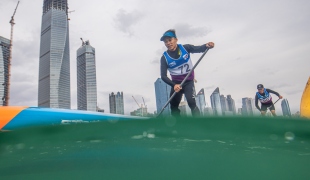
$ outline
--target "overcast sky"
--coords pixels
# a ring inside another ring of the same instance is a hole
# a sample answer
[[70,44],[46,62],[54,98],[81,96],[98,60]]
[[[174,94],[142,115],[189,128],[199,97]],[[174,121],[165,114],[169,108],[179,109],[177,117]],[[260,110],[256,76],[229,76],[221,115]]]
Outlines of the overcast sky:
[[[226,96],[230,94],[236,103],[236,108],[242,108],[241,98],[246,97],[254,98],[257,84],[262,83],[266,87],[278,92],[284,97],[288,99],[292,113],[299,111],[301,97],[310,73],[310,25],[309,21],[310,13],[310,0],[274,0],[270,1],[244,0],[221,0],[217,1],[195,0],[105,0],[69,0],[69,11],[74,11],[69,14],[70,22],[71,102],[71,108],[75,110],[77,105],[76,68],[76,51],[81,45],[81,37],[89,42],[96,50],[97,80],[98,102],[99,106],[109,113],[109,93],[120,91],[124,92],[125,115],[138,108],[132,97],[133,95],[140,105],[143,97],[148,107],[148,111],[153,113],[156,109],[154,83],[160,76],[160,57],[166,49],[163,43],[159,39],[167,29],[175,28],[178,38],[178,43],[185,44],[201,45],[211,41],[215,42],[215,48],[209,51],[195,70],[197,82],[196,91],[205,88],[206,100],[210,107],[210,96],[216,87],[220,88],[220,93]],[[21,0],[15,18],[11,80],[10,105],[37,106],[40,35],[43,0]],[[0,36],[10,38],[10,26],[9,22],[18,0],[0,0]],[[193,64],[198,60],[201,54],[192,54]],[[276,106],[277,113],[282,114],[280,102]]]

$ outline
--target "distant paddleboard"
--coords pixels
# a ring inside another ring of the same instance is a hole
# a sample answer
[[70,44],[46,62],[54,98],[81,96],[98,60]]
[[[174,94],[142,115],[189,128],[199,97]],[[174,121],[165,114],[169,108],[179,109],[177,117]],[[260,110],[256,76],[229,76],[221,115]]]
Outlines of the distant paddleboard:
[[129,120],[134,119],[143,119],[145,120],[149,118],[142,117],[113,114],[104,113],[87,111],[77,110],[62,109],[50,108],[32,107],[18,106],[2,106],[0,109],[0,130],[11,130],[19,128],[35,126],[54,125],[64,124],[81,123],[85,123],[101,121]]
[[310,118],[310,77],[309,77],[301,99],[300,110],[300,116],[303,117]]

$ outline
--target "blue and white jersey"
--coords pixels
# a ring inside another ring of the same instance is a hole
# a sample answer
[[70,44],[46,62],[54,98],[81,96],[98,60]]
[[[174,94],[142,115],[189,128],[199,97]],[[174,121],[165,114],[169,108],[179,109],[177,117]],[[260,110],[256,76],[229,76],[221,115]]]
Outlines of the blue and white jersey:
[[263,97],[261,94],[257,92],[256,92],[258,99],[261,103],[270,103],[272,101],[272,97],[271,96],[269,92],[268,94],[268,92],[265,87],[264,90],[265,95]]
[[175,59],[169,56],[169,55],[166,50],[163,55],[164,55],[165,58],[168,65],[168,70],[171,76],[178,76],[187,74],[193,67],[192,62],[190,58],[190,55],[186,50],[181,44],[178,44],[178,46],[180,50],[180,57],[177,59]]

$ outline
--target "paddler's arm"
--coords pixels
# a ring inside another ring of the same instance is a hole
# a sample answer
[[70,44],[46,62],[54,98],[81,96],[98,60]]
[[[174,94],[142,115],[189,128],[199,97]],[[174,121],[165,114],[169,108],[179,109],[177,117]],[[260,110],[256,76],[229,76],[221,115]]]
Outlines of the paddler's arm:
[[270,93],[272,93],[278,96],[279,98],[280,99],[284,98],[277,92],[270,89],[265,88],[267,89],[265,90]]
[[190,53],[200,53],[204,52],[207,48],[211,48],[210,49],[214,47],[214,43],[213,42],[209,42],[209,43],[204,44],[200,46],[193,46],[195,45],[187,44],[183,45],[183,46],[189,54]]
[[256,94],[255,99],[255,105],[258,110],[261,111],[261,109],[258,105],[258,98]]
[[173,87],[177,84],[172,81],[172,80],[167,77],[167,73],[168,67],[166,60],[164,56],[162,56],[160,62],[161,62],[160,64],[161,74],[161,78],[164,82],[172,87]]

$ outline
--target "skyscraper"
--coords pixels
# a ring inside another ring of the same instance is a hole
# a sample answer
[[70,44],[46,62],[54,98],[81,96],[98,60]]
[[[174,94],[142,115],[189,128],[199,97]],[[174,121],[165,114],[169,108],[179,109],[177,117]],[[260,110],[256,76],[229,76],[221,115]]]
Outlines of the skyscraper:
[[282,112],[283,112],[283,116],[287,116],[291,117],[291,113],[289,104],[287,99],[283,99],[281,102]]
[[38,106],[57,108],[61,108],[70,109],[71,105],[70,100],[70,64],[69,41],[68,7],[67,0],[44,0],[41,30],[40,55],[39,70],[38,97]]
[[187,102],[185,98],[184,97],[184,101],[181,101],[179,105],[180,113],[181,116],[189,117],[192,116],[191,109],[189,107]]
[[[156,105],[157,109],[157,113],[159,113],[162,109],[163,107],[169,99],[170,97],[171,86],[170,86],[164,82],[161,78],[159,78],[155,81],[154,85],[155,87]],[[171,114],[170,104],[168,104],[164,111],[162,113],[163,116],[170,116]]]
[[123,114],[124,116],[124,107],[123,92],[117,92],[116,96],[113,92],[110,94],[109,95],[109,99],[110,113],[115,114]]
[[254,108],[253,110],[254,104],[254,102],[252,98],[244,97],[246,98],[242,98],[242,115],[245,116],[253,116]]
[[205,112],[204,110],[206,106],[205,95],[203,87],[198,93],[196,96],[196,104],[199,109],[202,116],[204,116]]
[[82,46],[77,50],[77,105],[79,110],[96,111],[97,109],[97,93],[96,72],[95,52],[95,48],[93,48],[87,40],[84,44],[83,40]]
[[231,95],[227,95],[228,109],[228,111],[232,111],[233,113],[234,116],[236,114],[236,110],[235,103],[234,99],[232,99]]
[[213,112],[214,113],[212,108],[210,107],[205,107],[204,110],[204,116],[213,116]]
[[250,99],[251,107],[253,115],[254,116],[260,116],[261,115],[260,111],[256,108],[255,103],[255,99],[253,98],[248,98]]
[[220,95],[220,99],[222,111],[223,115],[225,115],[225,111],[228,111],[228,104],[227,99],[224,95]]
[[223,115],[222,112],[221,104],[220,99],[220,94],[218,86],[211,95],[210,98],[211,102],[211,106],[214,112],[214,115],[217,116],[221,116]]
[[242,115],[242,108],[238,108],[238,112],[237,113],[238,115]]
[[9,73],[8,69],[9,61],[10,41],[10,40],[0,36],[0,106],[1,106],[5,105],[7,100],[5,97],[7,96],[8,90],[8,77]]

